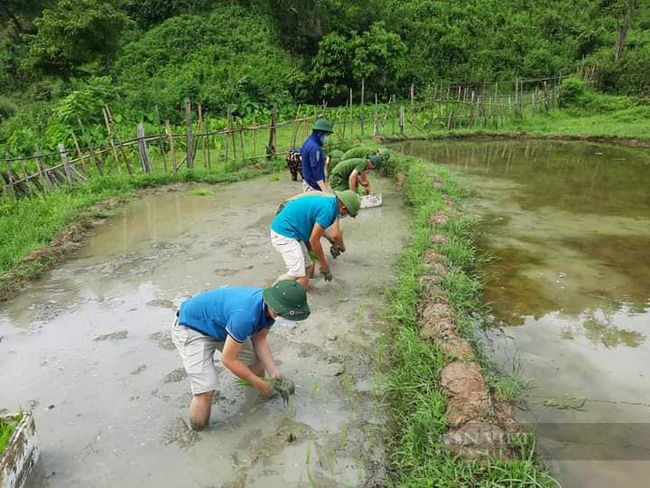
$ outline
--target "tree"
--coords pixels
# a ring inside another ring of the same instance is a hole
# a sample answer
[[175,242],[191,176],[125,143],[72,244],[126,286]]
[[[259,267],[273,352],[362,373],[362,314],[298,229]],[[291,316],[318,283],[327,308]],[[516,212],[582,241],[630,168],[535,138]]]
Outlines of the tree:
[[321,94],[337,101],[344,101],[349,87],[360,86],[362,78],[366,78],[366,86],[370,92],[386,93],[397,88],[403,76],[403,70],[407,48],[398,35],[387,31],[382,23],[372,25],[370,30],[360,34],[353,33],[347,36],[336,33],[331,33],[325,36],[319,45],[319,51],[314,60],[312,71],[313,79]]
[[277,33],[283,45],[291,51],[297,54],[315,54],[319,42],[323,36],[320,7],[318,0],[268,0],[267,4],[268,12],[274,21]]
[[83,66],[92,63],[91,70],[107,72],[114,56],[121,32],[132,22],[126,14],[114,6],[107,0],[58,0],[53,7],[45,9],[41,17],[35,21],[38,30],[36,35],[28,36],[31,63],[46,72],[57,74],[67,77],[80,71]]
[[635,0],[625,0],[625,14],[623,19],[619,27],[618,32],[617,40],[614,51],[615,55],[615,61],[619,60],[621,56],[625,43],[628,31],[630,27],[632,22],[632,18],[635,7]]
[[40,13],[43,7],[44,0],[32,0],[28,1],[22,0],[2,0],[0,3],[0,25],[6,22],[10,22],[17,38],[24,34],[28,29],[26,26],[32,18]]

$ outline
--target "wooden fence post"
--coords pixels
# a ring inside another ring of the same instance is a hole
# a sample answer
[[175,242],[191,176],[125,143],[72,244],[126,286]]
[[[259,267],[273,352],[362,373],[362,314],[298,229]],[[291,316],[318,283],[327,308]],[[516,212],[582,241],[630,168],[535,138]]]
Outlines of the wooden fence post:
[[151,167],[150,159],[148,154],[147,147],[145,139],[145,131],[143,123],[137,123],[137,132],[139,152],[141,164],[144,172],[148,174],[152,172]]
[[252,137],[253,141],[253,155],[256,159],[257,155],[257,128],[256,119],[254,116],[253,121],[253,133]]
[[7,186],[15,199],[17,199],[17,196],[16,191],[14,187],[13,175],[13,171],[11,167],[11,165],[9,161],[9,156],[6,152],[5,154],[7,170]]
[[233,160],[237,160],[236,145],[236,141],[234,129],[234,125],[231,111],[228,108],[227,117],[227,122],[228,126],[227,127],[230,132],[231,137],[232,141],[232,146]]
[[25,183],[25,187],[27,188],[27,191],[30,196],[32,195],[32,191],[29,185],[28,173],[26,167],[24,163],[21,159],[20,163],[23,171]]
[[404,104],[400,105],[399,116],[399,120],[400,134],[404,136],[405,128],[405,109]]
[[277,106],[274,104],[271,117],[271,124],[269,136],[269,142],[266,149],[266,155],[267,161],[269,161],[275,156],[276,148],[276,126]]
[[296,138],[298,134],[298,131],[300,126],[300,122],[298,122],[299,117],[300,119],[300,114],[302,105],[300,103],[297,108],[297,109],[292,130],[292,134],[290,144],[291,148],[295,147],[296,142]]
[[93,160],[95,161],[95,165],[99,174],[101,175],[103,174],[102,167],[102,160],[96,155],[94,147],[87,134],[84,126],[81,121],[81,119],[77,118],[78,124],[82,132],[83,137],[88,140],[88,146],[93,156]]
[[361,133],[362,137],[365,133],[365,129],[364,124],[365,126],[364,113],[365,91],[365,77],[362,77],[361,94],[361,114],[360,121]]
[[[208,160],[206,148],[206,136],[201,135],[202,147],[202,152],[203,162],[204,168],[208,168],[207,160]],[[199,126],[198,129],[200,135],[204,133],[203,121],[202,112],[202,104],[199,102],[198,107]]]
[[158,142],[160,147],[161,155],[163,162],[163,170],[165,174],[167,170],[167,164],[164,143],[160,133],[161,129],[165,130],[161,126],[161,122],[158,105],[155,105],[155,114],[156,130],[158,133]]
[[186,160],[188,169],[193,169],[194,163],[193,141],[192,126],[192,115],[191,102],[189,98],[185,98],[185,115],[187,138],[187,155]]
[[[119,135],[115,129],[114,124],[110,110],[108,106],[109,105],[105,105],[105,109],[107,118],[109,123],[113,130],[112,135],[117,141],[117,145],[121,153],[124,160],[127,171],[129,175],[133,174],[129,159],[124,149],[124,147],[119,139]],[[117,163],[119,164],[119,160]]]
[[107,130],[109,141],[117,168],[119,174],[121,171],[119,160],[112,133],[111,126],[109,121],[108,114],[105,107],[103,106],[102,111],[105,123]]
[[374,121],[373,132],[373,136],[376,137],[379,135],[379,125],[378,104],[378,95],[379,94],[375,93],[375,102]]
[[354,138],[354,126],[353,105],[353,91],[351,87],[349,90],[349,107],[350,129],[350,137],[352,141]]
[[533,91],[532,94],[531,111],[531,115],[534,116],[535,114],[535,99],[536,99],[535,95],[535,91]]
[[169,143],[170,149],[170,153],[172,164],[173,173],[176,173],[178,168],[177,167],[176,160],[174,152],[174,145],[173,136],[171,128],[169,119],[167,118],[165,128]]
[[413,114],[414,110],[414,83],[412,83],[410,87],[410,93],[411,111]]
[[58,148],[64,167],[67,182],[70,187],[74,186],[74,182],[71,168],[65,147],[63,143],[59,143]]
[[71,133],[75,147],[76,154],[77,156],[80,160],[83,172],[85,176],[88,176],[88,172],[86,167],[85,160],[82,156],[82,154],[78,141],[74,132],[73,130],[72,133]]
[[40,179],[43,180],[43,187],[46,194],[51,190],[52,186],[49,176],[45,168],[45,166],[39,146],[35,143],[35,157],[37,161],[39,172]]

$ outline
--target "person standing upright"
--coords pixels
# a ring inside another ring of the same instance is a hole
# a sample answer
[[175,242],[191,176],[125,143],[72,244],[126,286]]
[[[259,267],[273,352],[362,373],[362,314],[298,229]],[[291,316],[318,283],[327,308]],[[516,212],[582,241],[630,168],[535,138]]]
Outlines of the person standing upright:
[[333,133],[333,124],[325,119],[317,119],[312,128],[312,134],[305,140],[300,151],[302,162],[303,192],[318,191],[333,193],[326,180],[325,171],[326,158],[322,148],[327,141],[328,137]]

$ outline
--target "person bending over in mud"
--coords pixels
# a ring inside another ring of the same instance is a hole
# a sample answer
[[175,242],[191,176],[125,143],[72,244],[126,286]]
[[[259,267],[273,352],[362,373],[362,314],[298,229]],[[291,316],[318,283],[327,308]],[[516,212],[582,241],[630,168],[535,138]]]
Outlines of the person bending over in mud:
[[363,187],[366,194],[370,194],[372,190],[367,176],[367,171],[379,168],[383,161],[381,157],[377,155],[372,155],[366,159],[358,158],[341,161],[333,170],[330,176],[330,184],[335,191],[339,191],[348,189],[356,193],[359,185]]
[[266,289],[261,289],[235,286],[216,289],[199,294],[183,302],[172,326],[172,340],[179,352],[188,375],[193,396],[189,408],[189,419],[192,430],[203,430],[209,422],[213,395],[218,383],[214,359],[215,349],[221,351],[221,363],[238,377],[254,386],[264,397],[272,396],[273,388],[263,378],[265,373],[272,380],[283,379],[271,354],[267,336],[277,316],[297,322],[306,319],[310,313],[304,288],[294,281],[284,280]]
[[390,150],[386,148],[381,147],[357,146],[352,148],[345,152],[341,158],[341,161],[357,158],[362,158],[366,159],[372,155],[379,155],[385,163],[390,159]]
[[334,194],[318,193],[304,194],[290,200],[283,205],[273,220],[270,233],[273,246],[281,255],[288,271],[279,277],[277,281],[286,279],[298,281],[306,290],[309,286],[309,279],[313,277],[314,265],[308,256],[307,245],[316,255],[320,264],[320,270],[326,281],[332,281],[332,274],[320,241],[323,236],[332,244],[334,250],[333,255],[346,249],[340,228],[338,217],[348,215],[356,218],[360,205],[359,197],[351,191],[338,191]]

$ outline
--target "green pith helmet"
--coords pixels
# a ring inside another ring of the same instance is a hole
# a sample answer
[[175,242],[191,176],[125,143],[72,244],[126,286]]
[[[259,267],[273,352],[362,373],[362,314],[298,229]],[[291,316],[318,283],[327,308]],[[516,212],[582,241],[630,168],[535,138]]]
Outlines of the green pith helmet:
[[378,155],[373,155],[368,158],[373,164],[377,169],[382,165],[383,161],[382,157]]
[[300,284],[292,280],[281,280],[271,287],[264,290],[263,295],[264,301],[280,316],[285,319],[293,321],[300,321],[306,319],[310,314],[310,310],[307,301],[306,291]]
[[390,150],[386,148],[379,148],[377,152],[378,154],[382,159],[385,162],[389,160],[391,155],[390,152]]
[[339,150],[333,150],[329,153],[329,157],[332,159],[340,160],[342,159],[344,155],[343,151]]
[[312,128],[312,130],[316,130],[331,133],[333,133],[333,124],[327,120],[325,119],[320,119],[316,120]]
[[344,191],[335,191],[336,196],[343,204],[346,208],[350,216],[354,218],[357,214],[360,208],[361,203],[359,198],[357,194],[350,190],[346,190]]

